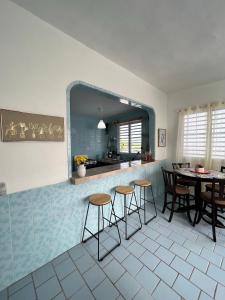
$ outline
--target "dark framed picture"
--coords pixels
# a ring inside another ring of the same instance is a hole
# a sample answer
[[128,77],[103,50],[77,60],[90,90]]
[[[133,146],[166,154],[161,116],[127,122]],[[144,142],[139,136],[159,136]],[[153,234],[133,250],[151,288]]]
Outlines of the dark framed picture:
[[158,131],[158,147],[166,147],[166,129],[163,129],[159,128]]

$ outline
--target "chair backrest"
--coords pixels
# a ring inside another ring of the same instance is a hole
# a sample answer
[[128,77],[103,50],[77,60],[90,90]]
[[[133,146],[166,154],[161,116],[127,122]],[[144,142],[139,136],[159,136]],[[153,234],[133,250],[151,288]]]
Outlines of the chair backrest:
[[181,168],[190,168],[190,162],[186,162],[188,163],[172,163],[172,166],[174,170]]
[[212,183],[212,201],[213,203],[216,197],[217,202],[218,201],[225,201],[225,195],[224,191],[225,185],[225,179],[223,179],[213,178]]
[[162,169],[163,176],[165,187],[165,191],[171,193],[175,193],[176,181],[176,176],[177,178],[176,174],[172,171],[167,170],[162,167],[161,169]]
[[221,170],[220,171],[224,173],[225,173],[225,166],[221,166]]

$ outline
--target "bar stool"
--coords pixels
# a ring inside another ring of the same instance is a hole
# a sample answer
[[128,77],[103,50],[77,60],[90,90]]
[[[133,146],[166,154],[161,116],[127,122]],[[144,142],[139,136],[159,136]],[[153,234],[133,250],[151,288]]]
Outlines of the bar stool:
[[[87,211],[85,219],[85,222],[82,237],[82,242],[84,243],[93,237],[97,239],[98,243],[98,261],[101,261],[116,248],[121,244],[121,238],[117,222],[116,221],[116,217],[114,209],[112,202],[111,196],[107,194],[95,194],[91,196],[90,195],[89,199]],[[118,232],[119,242],[101,257],[99,252],[100,246],[100,232],[104,231],[104,220],[108,221],[110,226],[115,225],[116,227]],[[87,227],[86,225],[88,217],[89,210],[90,204],[98,207],[98,229],[97,233],[93,234]],[[104,212],[103,207],[108,204],[111,204],[112,207],[110,216],[110,220],[105,217],[104,216]],[[100,227],[100,208],[102,211],[102,219],[103,227],[101,230]],[[91,236],[85,239],[84,238],[85,230],[89,232]],[[115,223],[111,223],[111,217],[113,213],[115,219]]]
[[[136,186],[140,187],[140,196],[139,198],[140,202],[139,209],[142,209],[144,212],[144,224],[146,225],[155,218],[157,217],[157,211],[154,196],[152,186],[152,182],[144,179],[141,180],[135,180],[134,183],[134,189]],[[155,215],[147,220],[146,219],[146,202],[150,203],[154,205]],[[146,198],[146,189],[149,188],[151,192],[152,196],[152,201]],[[134,204],[130,203],[130,205],[131,207],[131,204],[137,208],[138,207]],[[142,207],[142,199],[144,202],[144,207]],[[130,207],[129,208],[129,212],[130,211]],[[128,213],[131,214],[130,212]],[[143,194],[143,198],[142,196]]]
[[[117,193],[124,196],[124,213],[123,217],[120,217],[116,215],[115,216],[117,220],[116,223],[119,220],[123,221],[125,224],[125,239],[127,240],[132,236],[138,231],[142,228],[142,224],[140,216],[138,204],[137,206],[137,210],[134,211],[132,211],[137,213],[139,217],[140,225],[140,226],[131,233],[128,236],[127,229],[127,223],[128,225],[127,218],[127,209],[129,209],[129,207],[127,205],[127,196],[131,195],[131,200],[130,200],[132,203],[133,195],[136,203],[137,205],[137,201],[135,191],[133,187],[131,186],[117,186],[115,189],[115,191],[113,201],[113,208],[114,206]],[[112,213],[111,211],[110,222],[111,220]]]

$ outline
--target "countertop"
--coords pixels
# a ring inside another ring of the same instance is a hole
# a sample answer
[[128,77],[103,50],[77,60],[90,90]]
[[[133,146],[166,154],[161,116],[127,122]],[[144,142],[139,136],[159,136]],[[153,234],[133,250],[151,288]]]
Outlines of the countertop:
[[80,184],[85,183],[91,180],[94,180],[104,178],[108,176],[114,175],[121,172],[130,172],[135,168],[139,168],[149,164],[150,165],[158,163],[160,161],[145,161],[137,160],[135,161],[125,162],[117,164],[108,165],[106,166],[87,169],[86,176],[84,177],[79,177],[75,171],[72,175],[71,182],[73,184]]

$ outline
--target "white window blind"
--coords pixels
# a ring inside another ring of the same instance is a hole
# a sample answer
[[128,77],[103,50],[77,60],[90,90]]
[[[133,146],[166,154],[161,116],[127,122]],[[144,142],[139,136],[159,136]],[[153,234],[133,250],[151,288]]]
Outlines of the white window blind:
[[212,123],[211,142],[211,155],[213,159],[225,159],[225,109],[221,109],[219,110],[214,110],[212,113]]
[[142,123],[140,122],[138,123],[131,123],[130,126],[130,151],[131,153],[135,153],[140,152],[141,154],[142,140]]
[[191,114],[184,116],[184,134],[183,149],[183,153],[184,157],[189,157],[204,158],[206,154],[207,138],[207,112],[200,112]]
[[129,124],[125,124],[127,125],[119,125],[119,148],[121,153],[129,153]]
[[119,127],[119,149],[120,153],[134,153],[141,152],[142,144],[142,122],[140,121],[135,121],[137,122],[132,122],[125,124],[120,124]]

